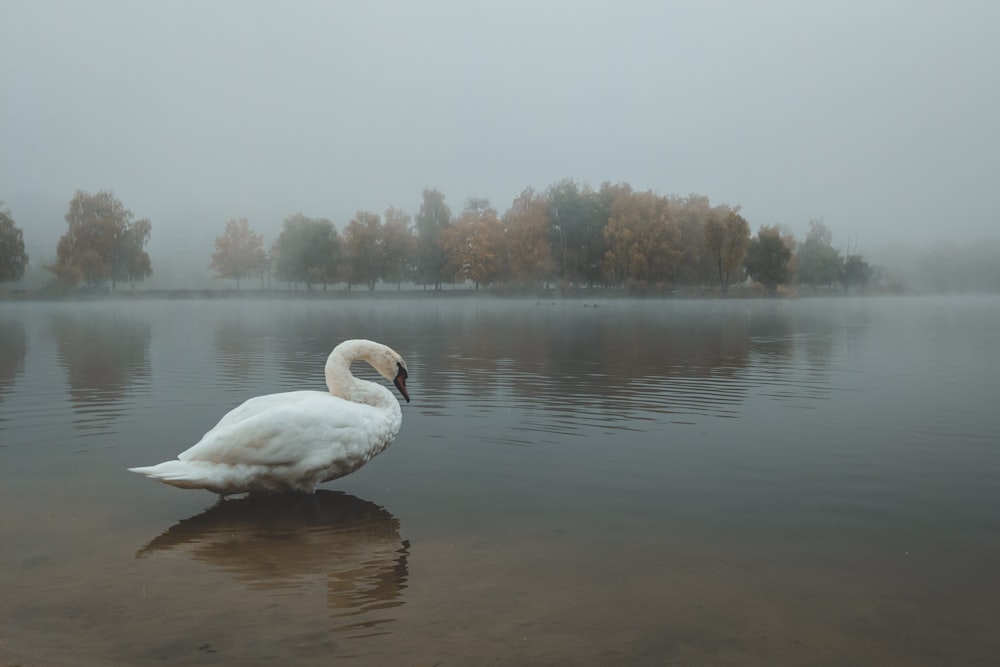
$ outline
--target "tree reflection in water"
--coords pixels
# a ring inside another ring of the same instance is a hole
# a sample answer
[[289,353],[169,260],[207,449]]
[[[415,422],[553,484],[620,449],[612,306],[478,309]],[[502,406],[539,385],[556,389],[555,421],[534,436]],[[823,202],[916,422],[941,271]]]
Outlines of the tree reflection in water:
[[319,580],[325,583],[328,610],[337,630],[355,638],[387,633],[382,626],[395,620],[384,615],[386,610],[402,605],[408,574],[409,542],[400,538],[399,521],[383,507],[339,491],[319,490],[313,495],[250,496],[238,499],[222,501],[198,515],[180,521],[137,552],[137,559],[171,551],[181,551],[193,559],[225,573],[251,589],[287,591],[313,587]]
[[822,314],[787,313],[777,304],[606,301],[600,304],[578,302],[462,301],[394,304],[391,308],[374,309],[370,304],[342,301],[288,314],[279,334],[271,335],[273,323],[265,317],[232,320],[215,335],[220,358],[231,357],[241,336],[255,335],[266,349],[238,351],[237,357],[273,360],[279,377],[274,390],[322,388],[322,366],[333,344],[359,334],[358,322],[365,322],[364,335],[394,342],[405,353],[420,397],[420,409],[430,415],[449,416],[453,397],[465,397],[487,407],[503,406],[523,410],[527,429],[567,431],[595,425],[605,429],[630,428],[653,413],[685,423],[697,416],[736,417],[741,414],[748,392],[759,386],[774,386],[773,397],[787,401],[785,386],[800,381],[798,364],[788,371],[792,358],[807,355],[810,393],[803,400],[822,399],[828,391],[830,348],[838,321]]
[[0,319],[0,401],[2,401],[4,394],[10,391],[16,383],[19,377],[23,373],[27,348],[27,336],[24,325],[20,320],[5,321]]
[[148,384],[150,376],[150,358],[151,326],[148,321],[119,317],[113,311],[110,315],[94,313],[83,316],[72,314],[60,314],[52,317],[52,327],[57,340],[59,363],[66,371],[71,401],[79,418],[75,425],[81,429],[101,429],[122,414],[126,398],[138,388]]

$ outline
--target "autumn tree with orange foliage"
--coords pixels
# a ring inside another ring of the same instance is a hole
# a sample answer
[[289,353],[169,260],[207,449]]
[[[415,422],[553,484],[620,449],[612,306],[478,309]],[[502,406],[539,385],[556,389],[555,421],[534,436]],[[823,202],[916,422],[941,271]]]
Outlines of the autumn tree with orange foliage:
[[449,261],[449,267],[452,273],[461,279],[472,281],[476,289],[481,285],[488,285],[501,279],[505,269],[503,227],[495,209],[491,207],[487,199],[470,197],[463,212],[456,221],[441,233],[442,244]]
[[680,255],[680,232],[672,216],[670,201],[650,191],[637,193],[628,190],[620,193],[613,202],[605,233],[608,249],[605,256],[604,265],[609,284],[620,286],[630,282],[645,285],[672,285]]
[[510,281],[525,286],[543,284],[549,280],[553,269],[552,250],[550,242],[551,224],[549,217],[549,202],[529,187],[524,190],[513,202],[511,208],[503,215],[505,254],[507,258]]
[[266,266],[266,255],[263,248],[263,237],[251,231],[247,218],[237,219],[227,221],[224,233],[215,239],[216,250],[212,255],[210,266],[215,272],[215,278],[235,280],[237,289],[240,289],[240,281],[249,276],[261,274]]
[[113,290],[119,281],[140,281],[152,275],[150,259],[144,248],[150,237],[152,226],[148,219],[133,220],[133,214],[107,189],[93,195],[78,190],[70,202],[69,212],[64,216],[69,228],[57,244],[57,262],[49,268],[64,285],[75,285],[82,281],[89,286],[101,285],[111,280]]

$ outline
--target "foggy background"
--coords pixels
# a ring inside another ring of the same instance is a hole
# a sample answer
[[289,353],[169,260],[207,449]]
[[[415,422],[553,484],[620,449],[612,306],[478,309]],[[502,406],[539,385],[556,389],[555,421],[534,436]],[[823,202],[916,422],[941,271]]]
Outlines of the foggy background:
[[964,248],[997,239],[1000,204],[1000,87],[998,83],[1000,3],[992,2],[661,2],[385,2],[174,2],[7,0],[0,2],[0,195],[23,232],[33,271],[52,261],[73,192],[109,189],[139,218],[151,218],[152,285],[211,284],[207,267],[215,240],[230,218],[246,217],[270,247],[285,217],[295,212],[332,219],[341,229],[357,210],[383,211],[390,204],[416,214],[424,186],[441,190],[455,213],[470,196],[486,197],[502,213],[526,185],[541,190],[566,177],[597,187],[605,180],[668,194],[704,194],[715,204],[737,204],[755,232],[762,224],[786,224],[802,241],[811,218],[823,218],[841,251],[850,244],[874,262],[914,253],[943,239]]

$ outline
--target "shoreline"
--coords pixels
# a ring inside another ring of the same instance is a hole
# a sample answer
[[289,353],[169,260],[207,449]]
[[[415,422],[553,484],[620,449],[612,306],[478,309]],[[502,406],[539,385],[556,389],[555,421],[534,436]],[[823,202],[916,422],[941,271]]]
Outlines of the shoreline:
[[438,289],[405,288],[401,289],[384,288],[375,290],[338,288],[334,289],[204,289],[192,288],[170,289],[80,289],[73,291],[54,290],[47,288],[32,290],[0,289],[0,301],[27,302],[52,301],[80,302],[99,301],[169,300],[356,300],[427,299],[511,299],[588,300],[592,299],[709,300],[828,298],[868,296],[919,296],[925,294],[903,289],[868,289],[846,292],[841,288],[798,287],[770,293],[758,286],[735,286],[724,295],[718,287],[690,287],[671,289],[658,287],[644,288],[560,287],[528,289],[453,287]]

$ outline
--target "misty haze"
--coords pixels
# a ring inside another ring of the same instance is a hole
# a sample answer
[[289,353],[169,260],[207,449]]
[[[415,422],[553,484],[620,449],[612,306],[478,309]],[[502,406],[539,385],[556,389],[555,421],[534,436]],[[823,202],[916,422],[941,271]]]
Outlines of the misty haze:
[[[989,4],[743,2],[477,3],[175,2],[10,0],[0,6],[0,665],[278,664],[739,665],[987,665],[995,661],[1000,523],[997,352],[1000,347],[1000,88],[996,84],[1000,7]],[[410,395],[395,442],[359,471],[323,485],[314,496],[216,497],[156,484],[125,469],[174,458],[242,401],[269,393],[324,388],[323,363],[337,342],[365,337],[390,345],[408,361]]]
[[[993,65],[1000,57],[992,31],[1000,10],[988,2],[914,7],[904,2],[851,2],[816,8],[781,0],[711,7],[695,2],[574,3],[572,12],[557,3],[518,3],[489,8],[437,1],[414,5],[377,1],[354,7],[302,1],[279,7],[264,3],[221,2],[152,6],[108,0],[92,3],[14,0],[1,7],[0,201],[20,230],[29,262],[18,284],[0,274],[0,289],[37,289],[48,283],[74,194],[111,191],[136,218],[152,222],[146,248],[153,272],[136,289],[231,288],[209,269],[215,241],[230,220],[246,220],[270,251],[290,215],[331,221],[341,235],[359,211],[383,216],[390,207],[416,220],[425,188],[440,191],[457,219],[469,201],[486,201],[501,218],[528,187],[541,196],[567,179],[596,191],[608,183],[669,198],[704,197],[712,206],[736,209],[754,234],[766,226],[802,242],[814,220],[826,224],[837,252],[862,256],[886,286],[923,292],[997,291],[1000,148],[1000,93]],[[555,265],[553,278],[566,279],[564,267]]]

